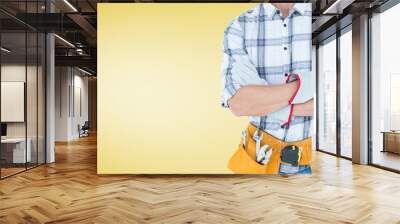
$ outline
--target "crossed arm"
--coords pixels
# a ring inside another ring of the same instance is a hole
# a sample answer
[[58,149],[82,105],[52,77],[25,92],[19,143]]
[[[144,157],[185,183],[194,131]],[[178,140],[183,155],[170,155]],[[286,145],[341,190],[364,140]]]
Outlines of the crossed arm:
[[[279,85],[237,85],[232,79],[227,77],[232,77],[232,63],[237,57],[248,56],[244,46],[244,34],[240,24],[236,19],[230,25],[225,31],[224,42],[224,51],[223,78],[224,92],[228,93],[224,98],[226,99],[230,109],[236,116],[262,116],[279,110],[288,105],[288,101],[292,97],[296,90],[296,83],[293,82],[285,84]],[[293,111],[294,116],[313,116],[313,99],[305,103],[301,104],[295,104]]]
[[[240,88],[232,98],[228,101],[229,107],[233,114],[237,116],[260,116],[268,114],[278,110],[287,105],[290,98],[294,93],[296,89],[296,82],[286,84],[267,86],[258,85],[254,85],[244,86]],[[294,106],[293,115],[298,116],[313,116],[313,103],[314,105],[313,99],[302,104],[297,104]]]

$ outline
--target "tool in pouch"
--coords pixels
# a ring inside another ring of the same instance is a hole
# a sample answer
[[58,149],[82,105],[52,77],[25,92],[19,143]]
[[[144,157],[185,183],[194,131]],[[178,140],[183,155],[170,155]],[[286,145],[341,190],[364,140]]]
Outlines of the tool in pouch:
[[[250,123],[247,128],[242,134],[242,138],[240,143],[234,153],[229,159],[228,164],[229,169],[238,174],[282,174],[305,173],[307,172],[302,172],[310,163],[312,157],[311,150],[311,137],[304,140],[291,142],[284,142],[272,136],[263,130],[264,129],[261,125],[258,132],[257,129],[257,125]],[[288,147],[294,152],[288,152],[281,157],[282,151],[287,145],[293,145],[298,146],[301,150],[296,150],[296,148]],[[301,156],[295,156],[296,154],[301,152]],[[297,161],[298,166],[294,166],[290,163],[296,164]],[[297,168],[298,172],[292,171],[292,170]],[[288,154],[290,158],[286,158]]]
[[298,166],[301,158],[301,154],[302,150],[300,147],[293,145],[289,145],[285,147],[284,147],[281,152],[281,162],[287,163],[292,165],[294,166]]
[[[290,169],[292,171],[289,173],[295,173],[295,170],[299,170],[299,162],[301,158],[302,148],[295,145],[288,145],[281,150],[280,157],[282,168]],[[264,165],[268,163],[271,157],[273,149],[267,144],[261,145],[263,137],[263,133],[259,131],[262,121],[262,117],[260,117],[260,121],[258,126],[252,137],[255,142],[256,150],[256,161],[260,164]],[[247,134],[247,130],[242,132],[242,136],[244,144],[244,148],[246,149],[246,143],[245,145]],[[286,171],[289,172],[289,170]]]
[[[254,132],[252,137],[255,142],[256,148],[256,159],[257,163],[264,165],[268,163],[271,157],[272,153],[272,148],[267,144],[265,144],[261,146],[261,142],[263,138],[263,133],[260,134],[259,127],[260,127],[262,118],[260,116],[260,122],[255,132]],[[246,149],[247,129],[246,130],[242,132],[243,143],[244,149]]]
[[295,174],[300,172],[300,169],[299,162],[301,158],[302,148],[294,145],[288,145],[282,149],[280,159],[281,159],[281,163],[279,169],[279,173],[282,174]]

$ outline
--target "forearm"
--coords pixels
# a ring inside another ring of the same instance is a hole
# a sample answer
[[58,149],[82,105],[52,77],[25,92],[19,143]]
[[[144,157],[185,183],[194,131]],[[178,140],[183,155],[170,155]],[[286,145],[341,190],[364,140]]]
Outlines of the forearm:
[[262,116],[277,110],[287,105],[290,98],[294,93],[296,89],[296,82],[286,84],[278,85],[271,85],[267,86],[261,85],[253,85],[245,86],[239,89],[235,95],[230,99],[229,104],[231,111],[237,116]]
[[295,104],[293,110],[293,115],[296,116],[313,116],[314,112],[314,99],[311,99],[305,103],[299,104]]

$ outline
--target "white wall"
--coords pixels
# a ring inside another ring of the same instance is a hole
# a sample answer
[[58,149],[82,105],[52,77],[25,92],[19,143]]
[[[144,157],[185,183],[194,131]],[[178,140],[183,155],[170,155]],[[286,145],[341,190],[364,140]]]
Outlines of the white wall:
[[[89,101],[88,80],[88,76],[83,76],[82,77],[83,73],[80,73],[80,75],[76,75],[75,78],[75,85],[81,88],[81,99],[82,111],[81,116],[78,116],[79,120],[78,121],[80,125],[83,125],[85,121],[88,121],[89,119],[89,111],[88,106],[89,108]],[[78,123],[75,123],[75,125],[76,127]],[[77,136],[80,133],[76,133]]]
[[55,70],[55,141],[67,141],[69,138],[69,126],[68,122],[69,112],[69,96],[70,74],[69,68],[65,67],[56,67]]
[[[26,85],[26,107],[22,108],[22,112],[26,112],[27,120],[22,122],[5,122],[7,125],[7,138],[22,138],[26,135],[30,143],[31,152],[33,162],[36,162],[36,158],[38,158],[40,163],[44,163],[45,137],[45,116],[44,107],[45,93],[44,74],[41,66],[36,66],[15,63],[11,64],[3,64],[1,67],[1,82],[24,82]],[[11,108],[0,108],[3,112]],[[39,153],[38,157],[36,153]]]
[[88,77],[75,68],[69,67],[56,67],[55,102],[55,120],[56,125],[55,138],[56,141],[67,141],[79,138],[78,124],[83,125],[88,119]]
[[[36,86],[36,81],[32,76],[36,76],[36,67],[32,66],[28,66],[16,64],[7,64],[1,66],[1,82],[9,82],[13,81],[24,82],[26,83],[26,75],[28,75],[29,86]],[[30,137],[29,134],[36,130],[36,121],[37,117],[36,113],[32,113],[32,111],[36,110],[37,105],[36,104],[36,88],[27,88],[28,93],[27,94],[28,99],[27,106],[28,114],[27,112],[28,124],[28,137]],[[7,137],[25,137],[25,122],[7,122]],[[2,108],[2,110],[6,110],[6,108]],[[29,130],[32,126],[32,131]],[[31,104],[32,101],[35,104]],[[31,123],[34,122],[34,124]]]
[[[10,64],[6,65],[2,65],[1,68],[1,81],[18,81],[25,82],[26,69],[25,64],[23,65],[13,64]],[[24,122],[10,122],[12,123],[7,123],[7,137],[25,137],[25,126],[26,126]],[[28,67],[28,71],[32,69],[32,67]],[[6,108],[2,108],[3,111]],[[27,73],[30,74],[30,72]]]

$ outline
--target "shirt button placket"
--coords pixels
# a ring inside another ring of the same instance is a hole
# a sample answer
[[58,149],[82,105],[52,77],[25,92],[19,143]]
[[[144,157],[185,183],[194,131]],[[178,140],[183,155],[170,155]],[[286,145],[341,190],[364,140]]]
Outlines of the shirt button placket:
[[[290,48],[289,50],[290,43],[286,43],[283,45],[284,63],[282,64],[289,64],[290,62]],[[289,17],[286,17],[282,22],[282,27],[283,31],[282,34],[283,34],[282,38],[286,38],[289,37],[289,32],[288,25]]]

